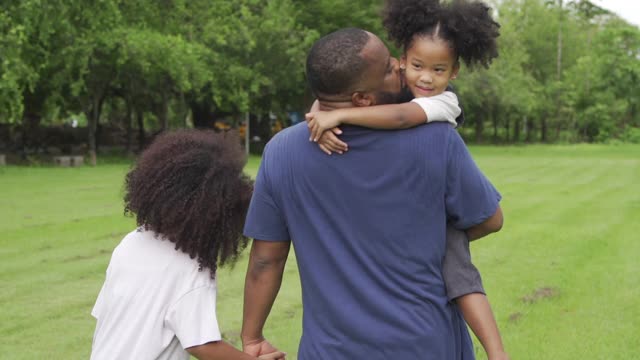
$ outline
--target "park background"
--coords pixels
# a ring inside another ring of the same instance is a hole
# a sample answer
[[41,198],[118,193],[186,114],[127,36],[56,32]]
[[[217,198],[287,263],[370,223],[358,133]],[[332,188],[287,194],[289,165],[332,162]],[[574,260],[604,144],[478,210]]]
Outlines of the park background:
[[[386,39],[379,15],[382,1],[213,0],[133,1],[0,0],[0,164],[0,211],[0,359],[88,358],[95,321],[88,315],[102,283],[112,249],[135,224],[122,214],[122,179],[136,155],[160,132],[183,127],[212,128],[233,133],[252,150],[246,172],[255,176],[262,147],[274,133],[298,120],[312,100],[304,80],[304,59],[311,44],[323,34],[347,26],[363,27]],[[492,2],[501,27],[500,56],[489,69],[463,69],[454,84],[465,110],[466,124],[460,129],[476,161],[504,195],[505,227],[501,232],[471,245],[474,259],[480,269],[509,352],[514,359],[630,359],[639,357],[640,309],[640,243],[640,114],[640,29],[591,1],[547,0],[506,0]],[[294,256],[265,334],[295,359],[302,311]],[[225,338],[238,345],[243,281],[247,254],[234,267],[220,271],[219,315]],[[55,156],[82,155],[91,166],[64,168],[52,166]]]

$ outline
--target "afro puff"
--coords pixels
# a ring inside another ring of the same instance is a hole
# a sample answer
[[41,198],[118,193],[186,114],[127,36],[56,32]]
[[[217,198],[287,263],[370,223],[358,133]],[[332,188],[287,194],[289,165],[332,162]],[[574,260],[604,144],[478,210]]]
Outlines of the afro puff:
[[497,41],[500,25],[492,18],[489,6],[480,1],[464,0],[458,0],[451,3],[442,3],[437,0],[387,0],[383,13],[383,24],[388,32],[389,38],[406,51],[411,47],[416,37],[430,36],[439,38],[449,43],[454,50],[457,57],[470,67],[477,65],[488,67],[492,60],[498,56]]

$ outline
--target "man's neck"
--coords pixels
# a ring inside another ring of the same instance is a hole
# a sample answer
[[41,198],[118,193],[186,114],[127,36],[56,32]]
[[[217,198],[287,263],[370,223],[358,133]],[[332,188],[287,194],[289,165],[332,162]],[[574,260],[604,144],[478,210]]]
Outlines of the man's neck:
[[329,111],[333,110],[346,108],[350,108],[354,107],[353,103],[349,101],[339,102],[331,102],[319,101],[319,109],[322,111]]

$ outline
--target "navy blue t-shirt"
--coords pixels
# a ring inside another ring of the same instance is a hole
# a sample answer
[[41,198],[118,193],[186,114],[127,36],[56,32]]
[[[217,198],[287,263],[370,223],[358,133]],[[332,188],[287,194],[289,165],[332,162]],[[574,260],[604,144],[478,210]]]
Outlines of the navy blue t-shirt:
[[456,306],[447,301],[442,272],[447,220],[462,230],[480,223],[495,213],[501,196],[476,166],[458,133],[447,123],[433,123],[402,131],[379,131],[356,127],[344,127],[342,139],[350,145],[346,155],[327,156],[313,143],[309,143],[306,124],[302,123],[279,132],[267,145],[257,177],[244,232],[248,237],[270,241],[293,241],[301,279],[303,308],[303,330],[298,356],[300,360],[407,359],[474,359],[472,344],[465,324]]

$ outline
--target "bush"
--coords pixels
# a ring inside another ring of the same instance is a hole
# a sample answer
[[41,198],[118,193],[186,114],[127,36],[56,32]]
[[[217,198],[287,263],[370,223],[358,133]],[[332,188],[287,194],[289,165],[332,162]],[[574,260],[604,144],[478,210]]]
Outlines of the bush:
[[624,142],[636,144],[640,144],[640,128],[634,127],[630,127],[630,126],[626,128],[622,134],[621,138]]

